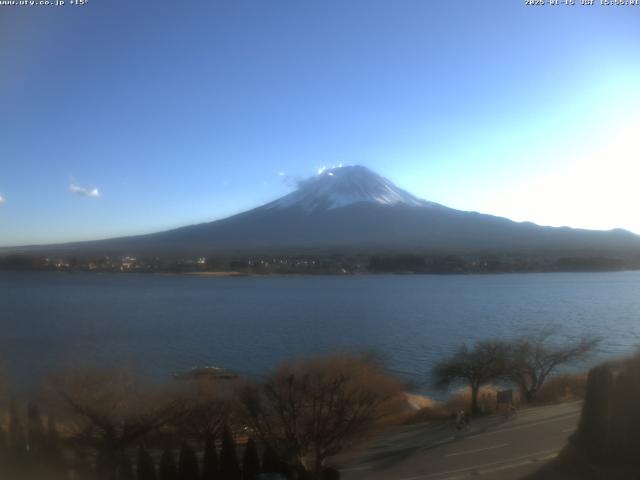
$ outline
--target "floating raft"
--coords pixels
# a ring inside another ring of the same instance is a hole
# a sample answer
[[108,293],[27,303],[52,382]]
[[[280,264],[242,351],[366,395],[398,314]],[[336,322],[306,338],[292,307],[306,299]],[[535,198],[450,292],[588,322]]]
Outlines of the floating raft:
[[238,378],[237,374],[223,368],[217,367],[208,366],[204,367],[194,367],[189,371],[180,373],[176,373],[173,375],[174,379],[181,380],[197,380],[201,379],[220,380],[229,380]]

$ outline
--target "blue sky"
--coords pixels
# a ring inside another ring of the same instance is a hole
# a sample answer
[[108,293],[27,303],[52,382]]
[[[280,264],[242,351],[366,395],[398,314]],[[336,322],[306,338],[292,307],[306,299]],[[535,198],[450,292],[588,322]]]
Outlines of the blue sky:
[[44,7],[0,7],[0,42],[11,47],[0,50],[0,107],[3,114],[0,142],[0,245],[56,242],[141,233],[220,218],[264,203],[290,191],[296,179],[312,175],[320,167],[341,164],[365,164],[418,196],[456,208],[480,211],[543,224],[596,228],[624,227],[640,233],[639,192],[636,181],[640,160],[640,7],[564,6],[527,7],[519,0],[483,2],[434,2],[415,0],[172,2],[90,0],[86,6]]

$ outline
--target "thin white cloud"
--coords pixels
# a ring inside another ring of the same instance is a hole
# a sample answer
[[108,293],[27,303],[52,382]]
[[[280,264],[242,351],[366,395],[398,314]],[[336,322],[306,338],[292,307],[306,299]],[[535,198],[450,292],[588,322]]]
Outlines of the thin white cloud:
[[99,190],[96,188],[90,189],[78,186],[74,184],[69,184],[69,191],[74,194],[79,196],[95,198],[99,198],[100,196]]
[[[326,171],[331,169],[342,168],[344,164],[340,163],[339,164],[330,166],[327,166],[325,165],[316,170],[318,175],[321,175]],[[329,171],[330,176],[334,176],[330,173]]]
[[1,194],[0,196],[0,205],[5,203],[6,201],[6,200]]

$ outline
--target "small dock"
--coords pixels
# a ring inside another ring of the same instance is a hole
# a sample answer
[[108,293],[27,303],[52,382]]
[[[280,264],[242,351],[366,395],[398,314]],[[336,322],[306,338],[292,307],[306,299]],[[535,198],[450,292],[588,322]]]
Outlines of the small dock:
[[211,366],[206,366],[204,367],[192,367],[192,369],[188,371],[179,373],[174,373],[173,377],[177,380],[233,380],[238,378],[238,374],[223,368]]

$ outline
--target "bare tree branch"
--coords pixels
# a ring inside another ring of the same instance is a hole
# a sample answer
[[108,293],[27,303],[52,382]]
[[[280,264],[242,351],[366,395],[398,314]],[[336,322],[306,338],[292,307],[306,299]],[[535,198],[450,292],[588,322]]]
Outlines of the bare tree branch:
[[552,330],[543,330],[537,334],[515,340],[509,343],[510,355],[508,369],[508,376],[520,389],[525,399],[529,402],[534,401],[538,392],[550,374],[562,365],[573,363],[587,358],[593,351],[601,340],[599,337],[584,336],[577,340],[563,345],[554,344],[550,341],[556,332]]
[[347,448],[368,432],[385,413],[388,402],[400,393],[400,385],[380,370],[378,366],[359,358],[344,356],[337,356],[326,359],[304,362],[283,367],[262,385],[246,388],[241,397],[250,424],[263,440],[281,455],[313,475],[319,475],[325,459]]
[[435,386],[439,388],[448,388],[453,384],[460,383],[468,385],[471,389],[471,413],[475,415],[479,412],[477,397],[481,386],[489,382],[502,378],[506,375],[506,370],[508,358],[508,347],[503,341],[478,341],[471,350],[466,346],[460,347],[450,358],[436,364],[432,371],[432,376]]

